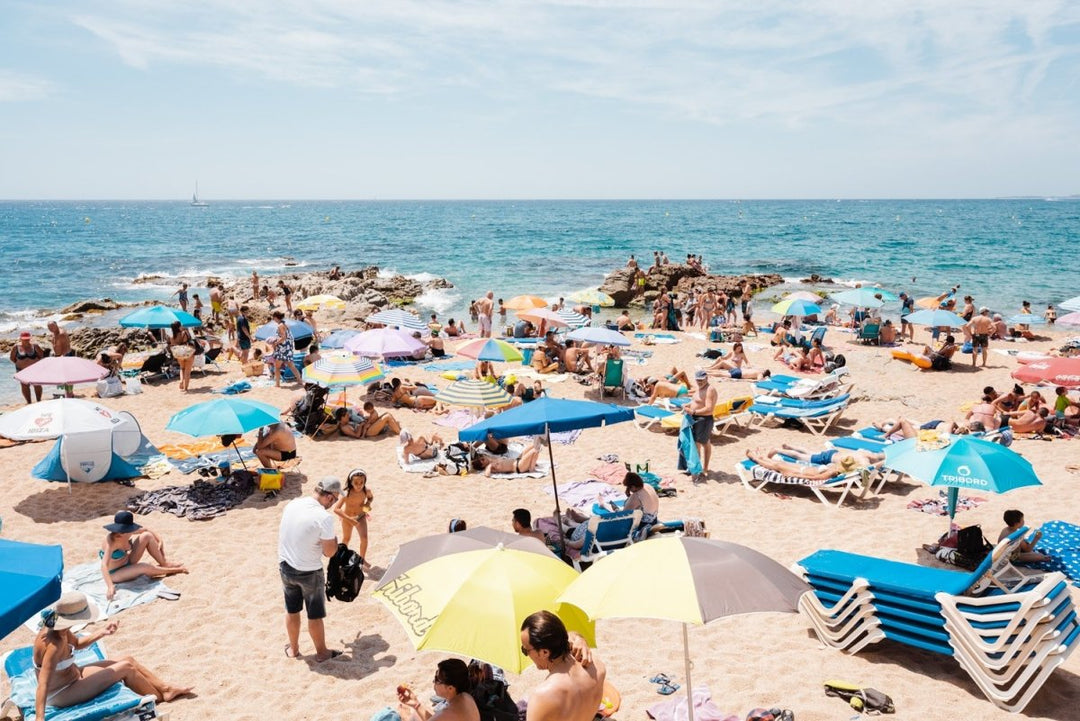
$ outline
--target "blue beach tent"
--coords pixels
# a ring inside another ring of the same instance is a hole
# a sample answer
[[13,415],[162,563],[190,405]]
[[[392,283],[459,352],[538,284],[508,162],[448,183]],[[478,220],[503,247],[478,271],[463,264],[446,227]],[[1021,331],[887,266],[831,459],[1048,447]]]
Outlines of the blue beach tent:
[[[73,470],[70,474],[63,466],[61,458],[63,440],[62,436],[53,447],[49,454],[33,467],[31,473],[32,477],[49,481],[69,482],[86,480],[79,471]],[[98,481],[130,479],[142,476],[141,471],[130,464],[114,452],[111,452],[111,462],[103,476],[98,477],[93,468],[84,469],[87,477]]]
[[0,539],[0,638],[5,637],[25,621],[60,597],[63,566],[62,548],[58,546],[47,546]]

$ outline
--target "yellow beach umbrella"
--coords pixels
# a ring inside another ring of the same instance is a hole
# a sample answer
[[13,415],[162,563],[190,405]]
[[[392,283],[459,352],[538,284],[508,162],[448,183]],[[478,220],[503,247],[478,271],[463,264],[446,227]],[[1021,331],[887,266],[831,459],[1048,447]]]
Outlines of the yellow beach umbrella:
[[343,309],[346,305],[344,300],[332,295],[321,294],[308,297],[296,304],[297,309],[315,311],[323,308],[330,309]]
[[511,310],[526,310],[547,307],[548,303],[545,299],[530,295],[520,295],[512,298],[504,303],[504,307]]
[[609,295],[597,289],[590,289],[573,293],[568,297],[573,301],[589,305],[608,307],[614,306],[614,299]]
[[373,595],[384,604],[399,621],[416,650],[445,651],[479,659],[519,674],[531,663],[520,651],[520,627],[526,617],[539,610],[551,610],[560,617],[569,630],[580,632],[591,645],[595,642],[593,625],[579,608],[559,605],[555,600],[579,574],[556,557],[499,547],[451,554],[418,565],[375,590]]

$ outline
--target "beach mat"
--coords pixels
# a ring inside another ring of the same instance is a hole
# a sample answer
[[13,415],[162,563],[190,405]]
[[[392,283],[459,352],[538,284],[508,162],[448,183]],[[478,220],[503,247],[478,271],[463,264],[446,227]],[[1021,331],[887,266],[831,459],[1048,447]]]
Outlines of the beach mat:
[[1035,550],[1051,557],[1049,562],[1032,565],[1036,568],[1048,571],[1060,571],[1068,577],[1074,586],[1080,586],[1080,526],[1062,521],[1050,521],[1043,524],[1041,528],[1043,535],[1036,547]]
[[[614,486],[601,481],[587,479],[557,485],[558,496],[562,504],[566,507],[573,507],[583,509],[589,509],[597,502],[602,503],[618,501],[624,501],[626,497],[625,493],[618,491]],[[553,496],[556,490],[545,486],[544,493]]]

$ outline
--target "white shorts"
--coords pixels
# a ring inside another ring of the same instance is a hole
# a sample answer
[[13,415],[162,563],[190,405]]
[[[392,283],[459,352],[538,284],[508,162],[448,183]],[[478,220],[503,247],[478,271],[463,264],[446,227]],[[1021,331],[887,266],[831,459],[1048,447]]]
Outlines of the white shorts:
[[491,329],[492,320],[490,316],[484,315],[480,315],[478,320],[479,324],[480,331],[490,331]]

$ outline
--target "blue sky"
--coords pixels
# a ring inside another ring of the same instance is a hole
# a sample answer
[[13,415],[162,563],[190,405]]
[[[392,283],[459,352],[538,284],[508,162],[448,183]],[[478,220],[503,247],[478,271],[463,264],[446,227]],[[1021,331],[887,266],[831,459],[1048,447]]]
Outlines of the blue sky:
[[1080,194],[1080,4],[1072,0],[917,0],[889,2],[745,0],[535,1],[195,0],[168,3],[154,0],[2,1],[0,31],[0,198],[184,198],[198,179],[203,198],[732,198],[973,197]]

